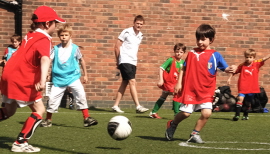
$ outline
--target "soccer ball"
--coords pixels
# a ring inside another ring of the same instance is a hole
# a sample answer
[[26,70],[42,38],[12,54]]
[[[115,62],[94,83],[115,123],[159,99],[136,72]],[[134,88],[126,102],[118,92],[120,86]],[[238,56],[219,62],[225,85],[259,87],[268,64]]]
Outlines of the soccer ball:
[[127,118],[124,116],[114,116],[116,117],[111,118],[108,124],[108,125],[107,129],[109,134],[113,139],[118,140],[123,140],[127,138],[128,138],[132,131],[131,124],[131,123],[128,118]]

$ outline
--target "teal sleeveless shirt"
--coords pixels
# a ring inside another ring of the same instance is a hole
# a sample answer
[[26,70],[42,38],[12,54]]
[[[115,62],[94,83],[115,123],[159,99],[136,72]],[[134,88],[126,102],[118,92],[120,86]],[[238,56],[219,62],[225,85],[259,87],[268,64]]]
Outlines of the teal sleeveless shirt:
[[8,47],[7,59],[5,60],[8,61],[9,60],[14,52],[18,50],[10,47]]
[[81,75],[78,61],[74,56],[74,55],[77,50],[78,46],[74,44],[72,44],[72,51],[70,56],[66,62],[65,63],[61,63],[61,62],[59,59],[59,48],[61,44],[54,46],[54,59],[52,65],[52,81],[55,87],[64,87],[69,85],[75,81],[80,78]]

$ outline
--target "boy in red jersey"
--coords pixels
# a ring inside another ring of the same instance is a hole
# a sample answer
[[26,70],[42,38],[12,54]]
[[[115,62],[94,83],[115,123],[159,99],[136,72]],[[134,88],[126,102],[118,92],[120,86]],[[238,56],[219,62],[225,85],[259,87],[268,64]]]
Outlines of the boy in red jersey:
[[[239,65],[235,73],[231,74],[227,82],[229,85],[233,75],[240,73],[240,75],[238,81],[238,101],[236,104],[236,110],[235,115],[233,118],[234,121],[238,121],[240,117],[240,114],[244,99],[245,97],[247,101],[250,104],[253,99],[255,94],[260,92],[258,77],[260,67],[264,65],[264,62],[270,58],[270,55],[261,59],[257,60],[255,60],[256,55],[256,51],[252,49],[249,49],[244,52],[245,60],[245,62]],[[248,114],[248,112],[244,111],[244,114],[242,120],[247,120],[249,119]],[[246,105],[249,106],[249,104]]]
[[[171,95],[174,91],[174,86],[176,85],[178,76],[180,70],[183,65],[184,61],[182,58],[186,51],[186,47],[185,45],[181,43],[177,43],[174,47],[174,56],[169,58],[160,66],[159,73],[159,81],[156,85],[163,90],[162,94],[155,104],[153,109],[152,110],[149,115],[152,118],[161,119],[157,112],[163,104],[168,96],[169,95]],[[181,103],[174,101],[172,103],[173,107],[172,108],[174,112],[174,116],[175,115],[179,112],[179,106],[180,108]]]
[[39,152],[41,148],[34,147],[28,144],[28,140],[30,139],[38,125],[39,125],[42,119],[45,109],[42,99],[41,91],[45,88],[46,79],[50,64],[51,36],[54,32],[56,26],[56,22],[65,22],[65,20],[61,19],[52,8],[45,6],[39,6],[34,12],[31,20],[34,22],[30,25],[32,30],[24,38],[20,48],[13,54],[11,59],[6,63],[1,80],[1,92],[3,95],[3,101],[5,104],[5,108],[0,108],[0,120],[4,120],[15,114],[17,107],[17,105],[21,107],[29,106],[32,112],[29,118],[25,121],[24,125],[15,142],[13,143],[11,151],[16,152]]
[[190,116],[192,112],[201,109],[201,115],[196,124],[195,127],[190,135],[190,139],[186,142],[204,143],[201,138],[199,134],[201,130],[205,125],[212,112],[212,106],[213,96],[215,91],[216,85],[216,74],[217,68],[228,73],[232,73],[237,69],[234,65],[229,67],[219,52],[215,51],[210,48],[210,44],[214,42],[215,36],[215,29],[207,24],[202,24],[197,28],[196,33],[196,41],[198,47],[188,53],[184,66],[180,72],[179,78],[177,83],[175,87],[175,96],[174,101],[181,102],[180,112],[176,115],[174,119],[167,122],[167,129],[165,133],[165,137],[169,140],[172,140],[175,131],[179,123]]

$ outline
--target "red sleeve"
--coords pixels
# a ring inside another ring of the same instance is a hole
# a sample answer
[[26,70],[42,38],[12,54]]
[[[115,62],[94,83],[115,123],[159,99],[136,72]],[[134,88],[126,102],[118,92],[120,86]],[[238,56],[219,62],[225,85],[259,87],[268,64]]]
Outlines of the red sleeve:
[[241,72],[243,64],[240,64],[234,74],[242,73]]

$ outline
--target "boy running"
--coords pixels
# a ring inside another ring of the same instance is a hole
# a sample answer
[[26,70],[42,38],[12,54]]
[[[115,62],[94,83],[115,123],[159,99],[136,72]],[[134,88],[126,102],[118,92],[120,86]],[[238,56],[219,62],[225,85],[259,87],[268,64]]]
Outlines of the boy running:
[[84,74],[83,79],[84,83],[87,83],[88,81],[86,66],[85,62],[78,46],[72,43],[71,36],[72,38],[72,27],[68,24],[63,24],[57,32],[59,38],[61,43],[55,46],[51,52],[52,66],[52,76],[51,74],[53,84],[49,98],[47,106],[47,115],[45,120],[41,124],[42,127],[52,127],[52,114],[58,112],[58,108],[60,104],[65,91],[69,87],[74,96],[76,105],[78,110],[82,111],[84,127],[87,127],[98,124],[97,120],[89,116],[88,106],[85,93],[84,88],[80,80],[81,75],[80,71],[79,62],[81,66]]
[[[254,96],[256,93],[260,93],[259,82],[258,80],[259,76],[259,71],[260,67],[264,65],[264,62],[270,58],[270,55],[261,59],[257,60],[255,60],[256,56],[256,51],[252,49],[249,49],[244,52],[245,60],[245,62],[239,65],[235,73],[231,74],[228,80],[228,84],[230,84],[232,76],[236,74],[240,73],[240,75],[238,81],[238,102],[236,103],[236,107],[235,116],[233,117],[233,121],[238,121],[240,117],[240,114],[244,99],[245,98],[246,98],[247,104],[247,108],[250,107],[250,103],[254,100]],[[247,109],[244,112],[242,120],[247,120],[249,119]]]
[[196,41],[198,47],[188,53],[184,66],[180,72],[180,75],[177,83],[175,87],[175,93],[177,94],[174,99],[174,101],[181,102],[180,112],[176,115],[174,119],[167,122],[167,129],[165,133],[165,137],[169,140],[172,140],[175,131],[179,123],[190,116],[194,111],[201,109],[201,115],[196,124],[187,142],[204,143],[201,138],[199,134],[200,132],[207,122],[212,112],[212,106],[213,96],[215,91],[216,85],[216,76],[217,68],[228,73],[233,73],[237,67],[233,65],[229,67],[219,52],[211,49],[210,46],[214,41],[215,37],[215,29],[211,26],[207,24],[202,24],[197,28],[196,33]]
[[45,111],[45,108],[43,104],[41,92],[45,87],[46,79],[50,64],[50,59],[49,59],[51,47],[51,35],[54,33],[56,22],[65,22],[65,20],[61,19],[52,8],[45,6],[40,6],[33,12],[32,18],[31,31],[25,36],[20,48],[13,54],[11,59],[6,63],[1,80],[1,92],[3,95],[3,101],[5,104],[5,108],[0,108],[0,120],[4,120],[15,114],[17,106],[22,107],[29,106],[32,111],[30,117],[26,120],[22,129],[12,146],[11,151],[16,152],[39,152],[41,148],[34,147],[28,144],[28,140],[33,136],[34,132],[42,120],[42,116]]
[[[179,71],[183,65],[184,61],[184,60],[181,59],[184,54],[186,50],[186,46],[185,45],[181,43],[177,43],[174,47],[174,56],[169,58],[160,66],[159,73],[159,81],[157,84],[157,86],[163,90],[162,93],[162,94],[155,104],[153,109],[152,112],[150,112],[149,116],[152,118],[161,119],[157,112],[163,104],[168,96],[169,95],[170,95],[174,92],[174,88],[177,82]],[[173,101],[172,103],[173,107],[172,108],[174,112],[174,116],[175,115],[179,112],[179,108],[181,104],[181,103]]]

